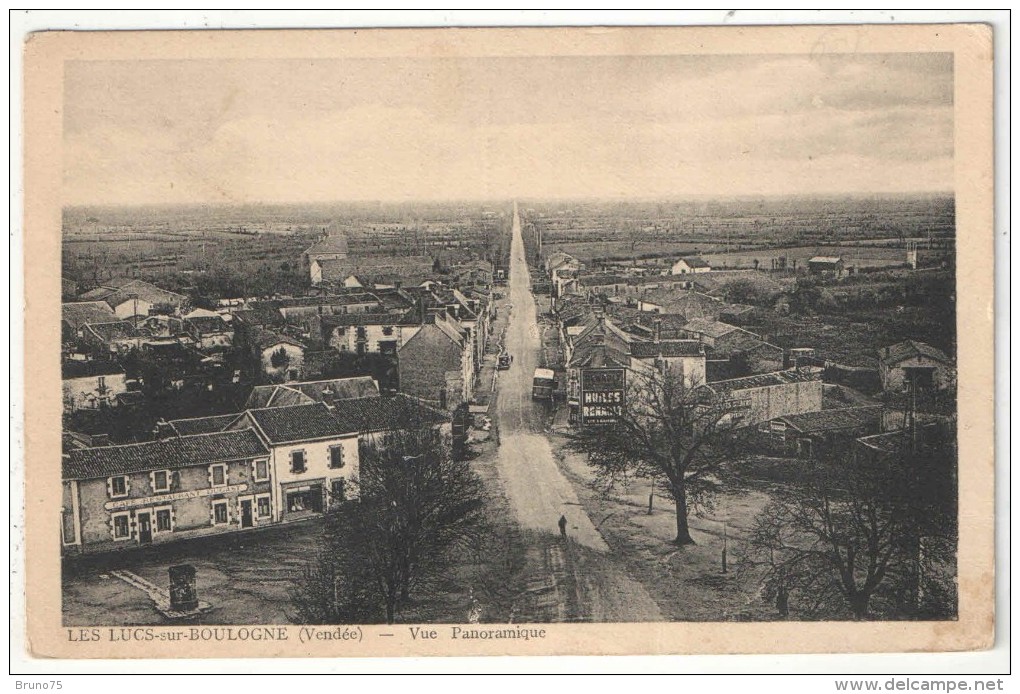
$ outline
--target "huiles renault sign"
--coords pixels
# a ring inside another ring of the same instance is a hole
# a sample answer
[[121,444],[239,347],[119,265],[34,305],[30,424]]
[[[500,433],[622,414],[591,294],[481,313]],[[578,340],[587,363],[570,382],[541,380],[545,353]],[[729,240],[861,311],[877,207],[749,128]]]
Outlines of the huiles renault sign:
[[622,410],[626,387],[626,378],[625,369],[619,368],[581,369],[581,422],[582,426],[607,424],[616,421]]

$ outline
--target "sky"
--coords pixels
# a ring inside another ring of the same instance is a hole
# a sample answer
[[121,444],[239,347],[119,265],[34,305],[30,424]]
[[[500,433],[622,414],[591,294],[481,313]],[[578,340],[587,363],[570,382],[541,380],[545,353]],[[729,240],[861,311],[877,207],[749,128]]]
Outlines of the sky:
[[290,60],[73,61],[66,64],[64,90],[64,203],[70,205],[209,203],[290,203],[365,200],[654,197],[951,192],[953,188],[953,70],[951,54],[606,57]]

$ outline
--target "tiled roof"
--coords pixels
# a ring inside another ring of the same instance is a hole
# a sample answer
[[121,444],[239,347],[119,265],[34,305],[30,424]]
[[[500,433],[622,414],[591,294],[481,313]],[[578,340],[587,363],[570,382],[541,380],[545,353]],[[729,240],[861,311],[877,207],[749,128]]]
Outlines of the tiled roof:
[[691,319],[698,317],[714,318],[724,306],[722,302],[714,298],[696,291],[676,288],[667,288],[647,291],[640,297],[640,301],[662,307],[665,313],[679,314]]
[[611,274],[588,274],[579,276],[580,282],[586,287],[604,286],[613,285],[620,285],[624,284],[631,285],[639,283],[640,279],[632,276]]
[[233,460],[240,460],[265,455],[268,450],[253,430],[243,430],[191,436],[181,436],[145,443],[71,450],[63,461],[63,479],[91,479],[135,472],[165,469],[174,469]]
[[231,330],[230,326],[219,316],[212,317],[210,316],[198,316],[185,319],[184,323],[195,329],[201,334],[205,334],[219,332],[223,332]]
[[346,326],[375,325],[413,325],[421,323],[416,311],[408,311],[403,313],[358,313],[336,314],[322,317],[322,327],[325,333],[335,327]]
[[383,289],[394,287],[416,287],[421,286],[429,281],[429,274],[424,272],[391,273],[383,273],[363,274],[359,275],[359,281],[365,284]]
[[302,348],[306,347],[302,343],[292,338],[256,327],[253,331],[253,343],[260,349],[266,349],[274,346],[278,344],[287,344]]
[[705,318],[691,318],[683,329],[687,331],[706,335],[713,338],[718,338],[739,329],[735,326]]
[[221,317],[221,315],[215,311],[210,310],[198,307],[200,308],[195,308],[187,313],[181,318],[187,319],[191,319],[203,317]]
[[593,341],[589,341],[577,347],[572,353],[570,360],[566,366],[568,368],[576,368],[587,367],[591,368],[614,367],[626,367],[627,365],[617,362],[610,354],[605,345]]
[[386,310],[404,309],[413,307],[415,302],[413,298],[402,289],[388,289],[384,290],[378,290],[373,293]]
[[236,420],[240,415],[236,413],[223,415],[194,418],[179,419],[168,421],[169,425],[181,436],[223,431],[227,425]]
[[683,328],[688,322],[688,318],[681,314],[639,312],[637,319],[642,326],[649,328],[654,328],[655,324],[658,322],[663,332],[670,331],[676,331]]
[[130,323],[125,321],[112,321],[114,322],[90,323],[85,328],[87,332],[91,332],[94,336],[104,342],[108,342],[119,339],[127,339],[136,337],[138,333]]
[[84,294],[80,297],[90,300],[103,300],[111,306],[117,306],[136,297],[151,304],[164,303],[179,305],[186,301],[187,297],[164,289],[145,281],[138,279],[119,282],[108,282],[106,286],[100,287]]
[[75,330],[87,323],[102,323],[117,319],[116,315],[107,303],[103,301],[83,301],[83,302],[62,303],[62,321],[67,323]]
[[836,430],[857,428],[870,425],[876,425],[881,421],[882,406],[871,406],[840,409],[831,409],[784,416],[779,419],[795,429],[803,433],[815,433]]
[[880,453],[887,454],[895,454],[907,447],[908,435],[905,430],[887,432],[858,438],[857,442]]
[[466,338],[466,332],[462,331],[460,327],[451,319],[444,315],[436,315],[434,324],[448,337],[457,344],[462,346]]
[[665,340],[658,343],[650,342],[635,342],[631,344],[631,356],[637,358],[670,357],[703,356],[705,352],[704,346],[698,340]]
[[721,394],[726,394],[738,391],[814,381],[819,381],[818,375],[814,374],[792,370],[786,370],[726,380],[711,382],[703,386]]
[[342,422],[346,430],[364,433],[435,426],[448,422],[450,418],[446,413],[425,405],[404,394],[398,394],[393,396],[361,398],[337,402],[334,411],[335,416]]
[[375,380],[370,376],[355,377],[276,385],[258,386],[254,388],[246,404],[246,408],[257,408],[276,407],[317,402],[330,402],[358,398],[379,397],[379,391]]
[[953,361],[942,351],[923,342],[912,340],[908,340],[879,350],[879,356],[882,361],[891,364],[895,364],[909,358],[920,356],[926,357],[949,364]]
[[355,432],[357,428],[351,428],[335,416],[324,403],[316,403],[284,407],[252,409],[246,412],[271,442],[276,444],[341,436]]

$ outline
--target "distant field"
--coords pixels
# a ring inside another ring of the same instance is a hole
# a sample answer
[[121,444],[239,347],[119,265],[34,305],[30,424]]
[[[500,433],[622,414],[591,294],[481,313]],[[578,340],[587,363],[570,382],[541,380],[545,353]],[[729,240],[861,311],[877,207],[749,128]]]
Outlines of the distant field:
[[[834,246],[816,245],[787,248],[770,248],[763,246],[757,248],[727,252],[721,252],[723,245],[710,243],[680,242],[669,243],[653,242],[636,244],[633,251],[629,242],[591,241],[593,242],[546,243],[544,249],[546,254],[558,251],[567,253],[589,264],[594,258],[628,260],[634,258],[642,265],[655,264],[664,266],[685,255],[701,255],[716,269],[752,268],[756,259],[760,267],[769,268],[773,258],[786,257],[789,268],[795,258],[798,267],[806,267],[807,260],[818,255],[843,257],[845,264],[861,268],[902,267],[906,262],[906,250],[901,247]],[[948,252],[921,248],[918,253],[920,266],[933,265]]]
[[193,274],[225,271],[242,276],[280,272],[307,278],[307,272],[302,270],[303,252],[329,227],[339,228],[347,235],[352,256],[426,254],[450,264],[476,257],[497,257],[508,227],[509,216],[481,206],[381,206],[352,204],[333,206],[122,208],[69,208],[64,212],[63,275],[85,285],[119,276],[141,277],[173,283]]
[[544,253],[565,252],[588,264],[595,258],[629,259],[635,257],[640,260],[642,256],[654,255],[661,257],[669,257],[693,254],[703,254],[718,249],[715,244],[691,242],[640,242],[634,245],[633,251],[629,241],[601,241],[552,243],[547,241],[544,245]]
[[[754,261],[758,260],[760,267],[770,268],[772,258],[786,257],[788,265],[795,259],[799,267],[805,267],[808,259],[817,256],[838,256],[843,258],[846,265],[851,265],[859,268],[890,267],[906,264],[906,251],[901,248],[842,247],[836,246],[802,246],[804,247],[773,249],[760,249],[748,252],[718,253],[707,254],[703,256],[714,268],[731,267],[753,267]],[[922,260],[925,252],[921,250],[918,261]]]

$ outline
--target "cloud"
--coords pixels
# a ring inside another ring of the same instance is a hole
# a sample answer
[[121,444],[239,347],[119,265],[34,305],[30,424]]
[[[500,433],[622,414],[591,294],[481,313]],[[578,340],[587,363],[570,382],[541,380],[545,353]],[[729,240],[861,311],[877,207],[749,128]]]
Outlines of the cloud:
[[182,61],[169,65],[77,66],[69,70],[65,124],[65,192],[67,203],[320,201],[362,199],[702,194],[730,195],[829,192],[891,192],[953,188],[952,63],[944,57],[875,56],[814,59],[807,57],[700,57],[433,61],[232,61]]

